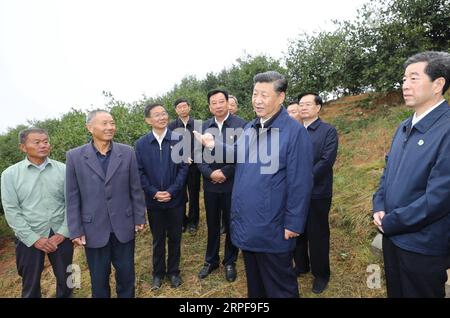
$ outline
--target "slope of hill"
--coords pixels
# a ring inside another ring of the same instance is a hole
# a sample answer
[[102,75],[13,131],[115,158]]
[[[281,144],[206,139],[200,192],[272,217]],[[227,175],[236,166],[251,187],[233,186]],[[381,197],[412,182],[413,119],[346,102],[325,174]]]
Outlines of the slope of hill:
[[[329,288],[319,297],[385,297],[385,287],[382,279],[380,288],[371,289],[367,285],[367,280],[370,274],[367,270],[369,265],[378,265],[382,270],[382,260],[370,252],[370,243],[376,233],[371,221],[371,199],[378,182],[392,135],[398,123],[412,113],[404,107],[396,106],[402,102],[397,92],[385,95],[363,95],[346,97],[329,103],[324,107],[321,117],[336,126],[339,132],[340,142],[338,157],[335,167],[334,195],[332,209],[330,213],[331,235],[331,266],[332,274]],[[200,229],[195,236],[183,233],[181,271],[184,283],[179,289],[172,289],[167,282],[160,290],[154,292],[150,291],[151,277],[151,236],[148,229],[137,238],[136,259],[137,297],[246,297],[246,287],[244,267],[241,254],[237,263],[238,279],[233,283],[225,282],[223,268],[215,272],[206,279],[201,281],[196,276],[202,265],[206,246],[206,227],[204,209],[202,205]],[[0,234],[9,233],[0,240],[0,297],[20,297],[20,280],[15,269],[14,246],[10,233],[5,229],[4,220],[0,219]],[[77,247],[73,261],[81,267],[81,288],[75,291],[75,297],[90,297],[89,275],[83,251]],[[42,283],[44,297],[52,297],[54,293],[54,283],[51,268],[46,261],[46,269],[43,274]],[[312,276],[309,274],[299,278],[301,297],[318,297],[311,292]]]

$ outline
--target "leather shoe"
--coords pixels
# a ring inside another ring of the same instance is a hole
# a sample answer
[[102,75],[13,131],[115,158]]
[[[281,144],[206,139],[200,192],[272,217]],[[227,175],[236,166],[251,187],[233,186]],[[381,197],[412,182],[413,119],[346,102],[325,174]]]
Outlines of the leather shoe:
[[328,280],[319,278],[315,278],[313,283],[312,292],[318,294],[322,293],[327,287],[328,283]]
[[161,287],[162,283],[162,278],[160,277],[155,276],[154,278],[153,276],[153,280],[151,288],[152,291],[157,290]]
[[200,271],[198,275],[199,278],[202,279],[206,278],[211,272],[218,268],[218,265],[208,264],[210,263],[205,263]]
[[227,281],[230,282],[234,282],[236,279],[237,273],[234,265],[226,265],[225,268],[225,276]]
[[170,279],[170,284],[172,288],[176,288],[180,286],[183,282],[180,276],[181,275],[171,275],[169,279]]

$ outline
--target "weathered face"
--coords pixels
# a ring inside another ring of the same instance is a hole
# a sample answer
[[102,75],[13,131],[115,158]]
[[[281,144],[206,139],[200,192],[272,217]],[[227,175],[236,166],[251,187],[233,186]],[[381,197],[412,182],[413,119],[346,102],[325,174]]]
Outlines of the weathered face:
[[253,108],[259,118],[266,119],[271,117],[279,111],[284,100],[285,96],[284,92],[280,93],[274,90],[274,83],[256,83],[253,90],[252,101]]
[[427,65],[427,62],[417,62],[409,65],[405,70],[402,88],[403,92],[403,96],[405,101],[406,106],[413,108],[417,108],[423,106],[427,106],[426,104],[433,100],[435,95],[435,91],[439,92],[437,83],[438,79],[433,82],[429,76],[425,73],[425,69]]
[[228,102],[224,94],[222,93],[218,93],[216,94],[211,96],[209,100],[209,108],[211,113],[217,118],[225,118],[228,113]]
[[150,110],[150,112],[149,117],[145,119],[147,123],[151,125],[153,128],[160,129],[165,129],[168,125],[169,117],[167,111],[161,106],[157,106]]
[[236,102],[234,98],[229,98],[228,101],[228,108],[230,113],[235,114],[237,113],[238,109],[238,104],[237,106]]
[[289,115],[289,116],[298,121],[301,122],[300,111],[298,104],[292,104],[287,107],[287,111]]
[[300,116],[300,117],[303,121],[313,119],[317,117],[321,108],[321,106],[315,102],[315,96],[313,95],[304,95],[299,102]]
[[178,104],[177,104],[175,108],[175,110],[177,114],[180,118],[185,118],[190,115],[189,114],[191,110],[191,107],[186,102],[182,102]]
[[22,144],[20,144],[20,150],[25,153],[26,153],[28,158],[32,161],[42,161],[46,159],[49,155],[51,148],[51,144],[50,146],[48,135],[41,133],[30,133],[26,138],[25,142]]
[[100,112],[95,115],[91,122],[86,125],[94,140],[105,142],[107,141],[111,141],[114,137],[116,131],[116,127],[115,122],[113,118],[109,113]]

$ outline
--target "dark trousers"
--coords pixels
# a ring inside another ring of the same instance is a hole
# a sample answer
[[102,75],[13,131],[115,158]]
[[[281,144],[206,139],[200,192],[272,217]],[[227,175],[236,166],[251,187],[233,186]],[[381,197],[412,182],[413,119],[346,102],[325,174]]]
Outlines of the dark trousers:
[[115,267],[116,290],[118,298],[135,298],[135,276],[134,261],[135,241],[134,239],[126,243],[121,243],[116,237],[114,233],[111,233],[109,240],[106,246],[99,248],[85,248],[86,257],[90,272],[92,295],[93,298],[110,298],[111,295],[109,282],[111,270],[111,264]]
[[[166,275],[178,275],[180,272],[179,268],[181,251],[182,224],[183,220],[183,207],[176,207],[178,208],[166,209],[154,209],[148,210],[149,223],[153,238],[153,276],[162,278]],[[165,251],[166,241],[166,236],[168,239],[168,251],[167,268],[166,265],[166,255]]]
[[[16,246],[16,261],[18,273],[22,278],[22,298],[41,298],[41,288],[40,284],[41,276],[44,266],[45,257],[46,253],[34,247],[35,246],[28,247],[20,241],[17,241]],[[73,252],[73,244],[68,238],[60,244],[55,252],[47,254],[56,278],[56,298],[64,298],[71,297],[72,293],[72,288],[67,285],[67,281],[71,273],[67,273],[67,269],[70,264],[72,264]]]
[[329,247],[330,234],[328,218],[331,204],[331,198],[326,198],[324,199],[312,199],[311,201],[305,232],[297,238],[297,243],[294,253],[295,269],[296,273],[303,272],[308,272],[310,268],[315,278],[320,278],[328,281],[330,276]]
[[383,237],[382,246],[383,250],[385,274],[386,278],[387,292],[389,298],[445,298],[445,283],[447,280],[447,275],[446,271],[447,265],[447,256],[434,256],[424,255],[404,250],[394,245],[389,238]]
[[292,264],[292,253],[280,253],[278,254],[243,251],[244,260],[247,279],[248,298],[298,298],[299,296],[297,279]]
[[230,223],[231,193],[222,193],[204,192],[205,205],[208,237],[207,240],[207,248],[205,260],[208,263],[214,265],[219,265],[220,234],[221,212],[224,214],[225,220],[226,237],[225,238],[225,250],[223,262],[223,265],[234,265],[236,261],[238,253],[238,249],[232,244],[229,231]]
[[198,226],[199,220],[199,200],[200,186],[201,174],[198,169],[196,164],[190,164],[186,183],[187,191],[188,189],[189,211],[187,215],[186,211],[186,207],[184,205],[184,219],[183,221],[185,226],[189,225],[193,225]]

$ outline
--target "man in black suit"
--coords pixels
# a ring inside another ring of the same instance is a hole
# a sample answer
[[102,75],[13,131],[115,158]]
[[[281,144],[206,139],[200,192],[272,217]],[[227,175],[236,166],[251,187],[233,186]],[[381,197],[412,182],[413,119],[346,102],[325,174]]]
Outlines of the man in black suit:
[[298,237],[294,257],[296,266],[295,268],[297,275],[308,272],[310,268],[315,278],[313,283],[312,290],[315,293],[322,293],[327,287],[330,275],[329,254],[329,240],[330,236],[328,216],[331,205],[332,197],[333,166],[336,159],[338,146],[338,138],[336,130],[334,127],[322,121],[319,117],[319,113],[323,105],[322,99],[316,93],[307,93],[299,96],[298,100],[300,112],[300,117],[311,138],[313,149],[314,160],[313,164],[314,186],[312,192],[307,224],[305,234]]
[[[226,233],[224,258],[222,263],[225,267],[225,277],[230,283],[236,279],[235,263],[238,255],[238,250],[231,242],[229,232],[231,200],[232,189],[234,178],[235,165],[226,163],[225,156],[220,157],[213,149],[210,153],[214,160],[208,161],[204,158],[202,162],[197,165],[203,176],[204,194],[206,216],[208,231],[207,248],[204,265],[198,275],[200,279],[206,278],[211,272],[219,267],[220,231],[221,213],[224,214]],[[220,138],[224,144],[234,144],[239,135],[236,129],[243,128],[246,122],[242,119],[229,113],[228,104],[228,93],[224,90],[217,89],[211,91],[207,94],[210,111],[214,116],[208,120],[203,125],[203,132],[208,132]]]
[[191,152],[189,156],[191,158],[189,168],[186,185],[188,191],[189,209],[188,215],[186,213],[186,206],[184,209],[183,232],[187,229],[190,234],[196,233],[199,222],[199,203],[200,181],[201,174],[196,164],[192,163],[194,147],[194,138],[193,134],[194,126],[194,119],[190,116],[191,106],[187,99],[180,98],[175,101],[174,105],[178,118],[169,123],[168,128],[171,132],[175,130],[183,136],[183,140],[191,141]]

